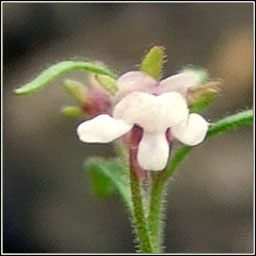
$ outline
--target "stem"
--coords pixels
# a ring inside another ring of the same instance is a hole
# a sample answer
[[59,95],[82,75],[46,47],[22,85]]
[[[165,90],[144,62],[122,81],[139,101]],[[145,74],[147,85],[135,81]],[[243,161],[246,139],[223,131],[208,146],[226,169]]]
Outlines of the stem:
[[130,176],[131,190],[133,206],[133,218],[134,222],[138,241],[141,252],[146,253],[152,253],[152,248],[149,235],[147,223],[143,206],[142,196],[141,195],[140,184],[138,179],[134,171],[131,166],[130,169]]
[[[157,253],[161,253],[162,239],[162,232],[163,226],[161,222],[162,217],[163,205],[163,196],[165,189],[165,185],[179,165],[194,147],[185,146],[180,149],[176,153],[172,159],[171,163],[169,167],[163,174],[152,175],[152,188],[150,206],[150,210],[148,220],[149,228],[152,242],[153,252]],[[220,120],[213,124],[209,130],[208,129],[207,138],[232,129],[237,127],[251,123],[253,119],[253,110],[248,110],[227,117]]]
[[152,180],[151,197],[149,209],[148,223],[150,232],[151,240],[154,254],[155,253],[161,253],[162,251],[162,237],[163,227],[162,223],[163,201],[163,196],[165,187],[162,179],[159,179],[159,175],[155,174],[152,174]]
[[163,196],[166,190],[166,182],[173,173],[177,166],[181,163],[185,156],[189,153],[192,148],[186,146],[179,150],[176,154],[172,160],[170,167],[163,173],[158,175],[154,174],[152,176],[152,188],[150,204],[150,210],[148,220],[151,238],[153,250],[154,253],[159,253],[163,250],[162,245],[163,241],[162,240],[162,235],[164,226],[162,221],[163,217]]
[[180,149],[176,153],[173,158],[170,165],[167,169],[164,174],[161,178],[161,179],[165,181],[169,179],[173,174],[176,169],[179,165],[184,159],[187,154],[191,151],[193,147],[187,146],[185,146]]

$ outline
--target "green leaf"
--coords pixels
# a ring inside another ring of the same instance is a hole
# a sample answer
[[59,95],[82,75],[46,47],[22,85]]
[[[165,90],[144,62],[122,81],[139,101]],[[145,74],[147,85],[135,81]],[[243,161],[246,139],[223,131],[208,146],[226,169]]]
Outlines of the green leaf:
[[98,83],[108,92],[112,95],[115,95],[118,89],[117,86],[116,81],[117,80],[113,78],[105,75],[96,75],[95,78]]
[[233,129],[239,127],[243,125],[251,124],[253,121],[253,111],[251,108],[250,110],[246,110],[226,117],[214,123],[213,124],[208,131],[207,136],[211,136],[216,135],[220,133],[222,133],[228,130],[232,130]]
[[75,119],[80,119],[85,118],[85,114],[83,113],[79,107],[73,106],[64,106],[63,108],[62,106],[61,112],[65,117]]
[[131,210],[132,206],[130,186],[129,179],[129,175],[126,170],[121,164],[120,159],[107,159],[96,157],[90,159],[86,161],[86,166],[89,171],[90,175],[92,179],[92,183],[95,194],[101,197],[106,197],[110,195],[113,191],[117,191],[127,206]]
[[30,94],[39,90],[47,86],[47,85],[66,73],[76,70],[86,71],[98,74],[105,75],[115,78],[116,76],[108,70],[88,62],[80,61],[64,61],[50,67],[44,71],[32,81],[29,83],[19,88],[14,91],[16,95],[25,95]]
[[164,48],[160,46],[154,46],[146,55],[142,61],[141,66],[141,71],[149,75],[157,80],[158,80],[161,78],[163,70],[164,58]]
[[90,169],[90,173],[92,182],[92,186],[95,194],[97,197],[104,198],[109,197],[112,193],[114,189],[113,183],[111,181],[103,172],[99,170],[99,167],[91,167]]
[[81,83],[77,81],[68,79],[67,79],[63,81],[64,88],[69,95],[70,95],[81,103],[83,103],[87,102],[88,95],[88,91],[86,87]]

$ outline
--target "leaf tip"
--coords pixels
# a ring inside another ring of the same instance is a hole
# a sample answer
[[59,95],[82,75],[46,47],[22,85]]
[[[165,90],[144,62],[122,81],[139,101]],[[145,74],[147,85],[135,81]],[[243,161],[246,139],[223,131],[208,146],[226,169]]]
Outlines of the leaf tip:
[[16,89],[14,89],[13,92],[14,95],[19,96],[25,95],[27,93],[24,93],[24,91],[22,87]]

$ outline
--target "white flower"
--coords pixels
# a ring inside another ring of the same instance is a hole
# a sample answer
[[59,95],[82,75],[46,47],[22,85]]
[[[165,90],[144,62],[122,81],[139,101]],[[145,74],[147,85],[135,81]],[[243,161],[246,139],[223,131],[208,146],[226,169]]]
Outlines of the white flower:
[[110,142],[122,136],[132,129],[136,125],[140,126],[143,130],[143,136],[138,146],[138,153],[137,157],[139,165],[146,170],[156,171],[163,170],[167,165],[169,154],[169,143],[166,137],[166,132],[169,127],[172,136],[187,145],[193,146],[202,142],[206,135],[208,128],[208,122],[201,116],[195,113],[189,114],[189,111],[186,100],[186,95],[189,88],[196,84],[199,80],[197,73],[190,71],[183,72],[169,77],[163,80],[159,83],[149,76],[136,70],[123,75],[118,79],[117,84],[119,90],[114,99],[115,105],[113,111],[113,116],[102,114],[90,120],[82,122],[77,128],[77,132],[80,140],[84,142],[95,143],[105,143]]

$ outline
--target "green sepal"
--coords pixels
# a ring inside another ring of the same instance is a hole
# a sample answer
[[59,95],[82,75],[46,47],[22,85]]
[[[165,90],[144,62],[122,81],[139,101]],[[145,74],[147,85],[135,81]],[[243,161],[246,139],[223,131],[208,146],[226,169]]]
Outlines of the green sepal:
[[104,75],[95,75],[95,78],[98,83],[108,92],[112,95],[115,95],[118,90],[117,83],[116,85],[116,80],[114,78]]
[[149,75],[155,79],[158,80],[162,77],[164,60],[164,48],[160,46],[154,46],[145,56],[142,61],[140,70],[145,73]]

